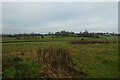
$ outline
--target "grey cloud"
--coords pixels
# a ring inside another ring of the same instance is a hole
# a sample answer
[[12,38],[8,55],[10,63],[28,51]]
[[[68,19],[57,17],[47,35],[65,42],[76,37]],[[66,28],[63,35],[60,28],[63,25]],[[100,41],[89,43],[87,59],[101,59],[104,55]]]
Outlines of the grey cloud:
[[49,3],[50,2],[42,3],[25,3],[27,2],[21,3],[16,3],[12,2],[14,3],[3,3],[2,8],[3,6],[3,33],[11,33],[30,32],[38,32],[42,33],[53,32],[61,30],[69,30],[77,32],[82,31],[86,29],[90,31],[103,31],[103,32],[107,31],[112,32],[116,32],[117,26],[117,16],[118,18],[117,11],[117,3],[62,3],[64,2],[58,3],[53,2]]

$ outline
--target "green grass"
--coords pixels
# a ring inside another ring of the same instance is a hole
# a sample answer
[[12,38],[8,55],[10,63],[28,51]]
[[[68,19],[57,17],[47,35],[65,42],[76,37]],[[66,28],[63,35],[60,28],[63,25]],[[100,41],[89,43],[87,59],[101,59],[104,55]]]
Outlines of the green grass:
[[[70,44],[67,42],[75,40],[81,40],[81,38],[79,37],[63,37],[57,38],[45,37],[42,39],[43,38],[37,39],[32,39],[28,40],[26,39],[24,40],[28,42],[20,42],[21,41],[23,40],[11,39],[3,39],[3,42],[11,42],[9,43],[3,43],[2,46],[3,46],[2,48],[3,54],[2,52],[3,57],[14,55],[22,57],[22,58],[25,62],[23,63],[29,66],[29,69],[34,69],[35,71],[31,71],[31,75],[32,77],[36,77],[36,76],[32,76],[33,73],[34,75],[36,70],[37,71],[38,68],[37,64],[37,50],[38,46],[43,47],[47,46],[48,45],[52,45],[50,44],[57,46],[62,45],[66,47],[69,46],[71,48],[72,52],[72,58],[74,62],[75,62],[78,69],[82,69],[81,68],[89,75],[86,77],[91,78],[114,78],[118,77],[118,45],[117,43],[101,44]],[[103,36],[100,38],[89,38],[87,37],[83,39],[87,40],[98,40],[113,41],[117,41],[117,37],[113,36]],[[12,73],[11,70],[13,71],[14,68],[8,67],[8,69],[6,69],[6,72],[9,77],[11,77],[12,74],[13,76],[13,72]],[[20,41],[18,42],[20,43],[14,42],[15,41]],[[8,75],[9,72],[11,72],[11,74]],[[36,75],[38,76],[37,72],[36,71]],[[23,53],[24,53],[24,55],[20,55]],[[35,41],[33,42],[29,42],[30,41]],[[34,60],[34,65],[33,63]],[[14,43],[11,43],[12,42]]]
[[82,67],[83,68],[85,69],[88,74],[88,77],[104,78],[108,77],[106,78],[111,78],[118,77],[118,57],[117,48],[117,44],[100,44],[98,45],[94,44],[90,45],[92,44],[88,44],[84,45],[76,45],[73,47],[77,48],[78,52],[77,54],[73,56],[74,61],[77,63],[78,68]]
[[[67,42],[75,40],[80,40],[84,37],[54,37],[52,38],[47,36],[47,37],[42,38],[28,39],[22,39],[18,40],[17,38],[7,38],[7,39],[5,38],[1,41],[4,43],[12,43],[17,42],[15,43],[20,42]],[[109,42],[113,41],[117,41],[118,39],[118,37],[114,36],[101,36],[100,38],[86,37],[83,38],[86,40],[100,40],[111,41]]]
[[31,60],[24,61],[21,57],[15,56],[14,55],[7,57],[3,57],[3,67],[4,65],[3,70],[3,78],[39,78],[40,76],[41,66],[37,61]]

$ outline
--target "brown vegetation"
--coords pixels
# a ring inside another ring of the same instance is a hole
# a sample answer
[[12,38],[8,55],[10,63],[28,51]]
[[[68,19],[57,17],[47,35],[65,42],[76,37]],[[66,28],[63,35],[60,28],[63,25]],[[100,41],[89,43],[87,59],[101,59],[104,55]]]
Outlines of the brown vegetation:
[[104,44],[113,43],[118,43],[114,41],[114,42],[103,41],[93,40],[95,41],[90,40],[92,41],[88,40],[77,40],[69,42],[72,44],[93,44],[100,43],[98,44],[102,43]]
[[71,52],[68,48],[57,46],[58,47],[54,46],[50,46],[43,48],[43,47],[38,49],[38,58],[39,62],[43,65],[43,72],[44,76],[42,77],[55,78],[84,78],[86,77],[86,73],[85,73],[82,71],[78,70],[75,68],[75,64],[73,62],[70,54]]

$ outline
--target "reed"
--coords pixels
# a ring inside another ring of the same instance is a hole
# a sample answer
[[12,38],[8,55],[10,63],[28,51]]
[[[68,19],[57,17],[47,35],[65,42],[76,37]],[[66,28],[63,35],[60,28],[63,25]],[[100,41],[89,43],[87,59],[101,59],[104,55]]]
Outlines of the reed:
[[54,46],[56,45],[52,46],[54,45],[49,45],[45,47],[39,47],[38,50],[38,58],[39,62],[43,65],[42,69],[43,68],[44,75],[45,73],[44,77],[57,78],[81,78],[79,79],[85,78],[87,74],[82,71],[81,71],[77,69],[76,69],[75,65],[72,60],[71,53],[73,51],[69,50],[71,49],[64,46],[59,46],[61,45],[57,46],[58,45]]

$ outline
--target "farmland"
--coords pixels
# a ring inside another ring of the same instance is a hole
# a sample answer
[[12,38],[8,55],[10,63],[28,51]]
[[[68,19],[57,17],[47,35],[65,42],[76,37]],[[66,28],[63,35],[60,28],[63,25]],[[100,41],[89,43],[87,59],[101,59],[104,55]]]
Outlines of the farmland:
[[[62,49],[67,48],[68,52],[70,51],[71,58],[75,66],[78,70],[82,70],[85,74],[87,74],[86,78],[117,78],[118,76],[118,45],[117,40],[118,42],[118,37],[116,36],[101,36],[100,38],[88,37],[54,37],[46,36],[43,38],[25,39],[21,39],[19,40],[15,38],[4,38],[2,42],[2,48],[3,66],[3,77],[8,78],[19,77],[38,78],[43,75],[41,73],[43,72],[42,65],[38,58],[38,51],[41,47],[44,50],[44,48],[48,47],[46,50],[48,50],[49,53],[49,47],[53,47],[52,49],[58,50],[57,49],[56,47],[60,47],[60,49]],[[75,44],[70,42],[72,42],[72,41],[76,42],[77,41],[85,41],[85,42],[89,41],[89,42],[90,43],[83,43],[85,44],[79,43]],[[101,43],[97,43],[97,42],[94,44],[90,42],[91,41],[100,41],[102,42]],[[102,43],[104,41],[108,42],[106,43]],[[54,55],[54,51],[50,53],[53,53]]]

